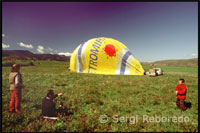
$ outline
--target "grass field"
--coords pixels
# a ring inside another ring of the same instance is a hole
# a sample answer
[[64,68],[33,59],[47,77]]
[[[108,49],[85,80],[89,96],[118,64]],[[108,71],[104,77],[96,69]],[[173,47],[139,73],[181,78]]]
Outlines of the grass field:
[[[188,67],[161,67],[164,71],[164,75],[156,77],[140,76],[108,76],[104,75],[82,74],[71,73],[68,69],[70,63],[51,61],[34,62],[35,66],[30,66],[22,67],[21,71],[26,88],[23,89],[22,96],[22,107],[23,113],[19,114],[9,114],[9,103],[11,96],[9,89],[8,75],[10,71],[10,67],[2,67],[2,130],[5,132],[31,132],[36,131],[40,132],[47,131],[153,131],[166,131],[179,131],[198,132],[198,68]],[[41,113],[41,104],[42,100],[45,96],[48,89],[54,89],[55,93],[63,92],[64,96],[55,99],[56,103],[63,101],[65,107],[67,107],[72,114],[67,116],[59,116],[59,120],[53,121],[41,120],[39,117]],[[174,92],[176,86],[179,78],[184,78],[188,89],[186,101],[192,103],[192,106],[183,113],[177,108],[175,103],[176,99]],[[167,122],[153,122],[143,121],[143,115],[147,115],[150,117],[160,116],[161,117],[180,117],[189,118],[189,121],[185,122],[175,122],[171,121]],[[107,115],[108,119],[105,123],[101,123],[99,119],[100,115]],[[130,119],[138,115],[138,120],[133,124]],[[144,66],[144,70],[148,70],[148,66]],[[116,119],[121,119],[117,123]]]

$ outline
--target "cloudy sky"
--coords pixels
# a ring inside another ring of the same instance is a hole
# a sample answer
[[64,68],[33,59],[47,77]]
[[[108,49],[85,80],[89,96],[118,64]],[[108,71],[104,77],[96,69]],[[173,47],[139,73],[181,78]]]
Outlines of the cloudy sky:
[[21,50],[28,50],[34,53],[52,53],[69,55],[81,43],[95,37],[106,37],[113,38],[125,44],[139,61],[154,61],[168,59],[184,59],[197,57],[198,49],[198,2],[2,2],[2,41],[2,48],[6,50],[20,49]]

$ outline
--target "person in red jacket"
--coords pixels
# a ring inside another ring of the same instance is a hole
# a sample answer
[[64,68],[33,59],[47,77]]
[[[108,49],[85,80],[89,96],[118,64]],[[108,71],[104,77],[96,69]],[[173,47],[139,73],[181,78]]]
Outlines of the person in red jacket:
[[175,91],[177,98],[176,104],[178,108],[181,108],[182,112],[185,111],[186,107],[185,109],[185,104],[184,104],[186,97],[187,89],[185,84],[185,80],[183,79],[179,79],[179,83],[176,87]]

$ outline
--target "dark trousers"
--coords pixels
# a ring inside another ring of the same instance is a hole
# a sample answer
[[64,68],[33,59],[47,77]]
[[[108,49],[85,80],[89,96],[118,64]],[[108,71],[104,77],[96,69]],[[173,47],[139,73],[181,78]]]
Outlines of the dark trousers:
[[177,98],[176,104],[179,109],[180,107],[182,111],[185,111],[185,106],[184,101],[186,100],[180,99]]

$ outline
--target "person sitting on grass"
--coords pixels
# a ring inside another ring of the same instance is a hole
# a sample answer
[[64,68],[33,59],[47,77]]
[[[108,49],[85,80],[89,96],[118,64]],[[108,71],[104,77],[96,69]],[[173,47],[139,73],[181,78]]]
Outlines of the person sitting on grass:
[[42,114],[43,118],[50,118],[51,120],[51,117],[57,117],[57,114],[56,103],[54,103],[53,99],[57,97],[58,96],[63,96],[63,93],[54,94],[54,91],[52,90],[48,90],[47,92],[47,96],[43,99],[42,104]]
[[179,79],[179,83],[176,87],[175,91],[177,98],[176,104],[178,108],[181,108],[181,110],[183,113],[186,109],[185,106],[184,102],[185,103],[186,96],[187,90],[185,83],[184,85],[185,80],[183,79]]

